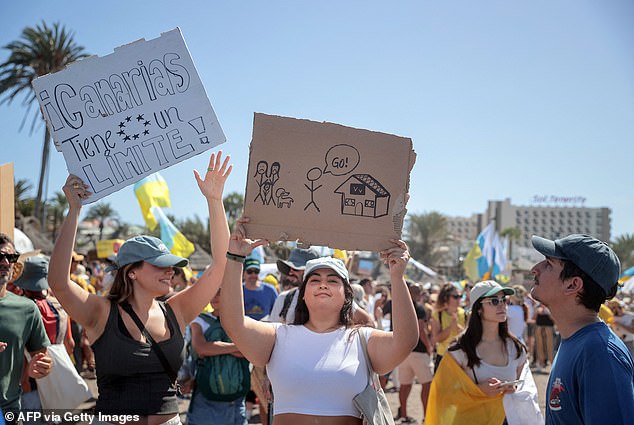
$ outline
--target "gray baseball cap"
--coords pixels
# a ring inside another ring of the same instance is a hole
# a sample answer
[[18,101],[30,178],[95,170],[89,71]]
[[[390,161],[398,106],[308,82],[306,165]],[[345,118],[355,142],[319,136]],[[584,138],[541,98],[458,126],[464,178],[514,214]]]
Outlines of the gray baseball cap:
[[323,257],[311,260],[306,263],[306,267],[304,273],[304,282],[311,273],[316,270],[326,268],[331,270],[341,277],[344,281],[349,282],[349,275],[345,265],[342,260],[330,257]]
[[26,259],[24,263],[24,269],[20,277],[15,281],[15,285],[23,289],[31,291],[42,291],[48,289],[49,285],[47,279],[49,262],[45,257],[39,256],[34,256]]
[[595,238],[588,235],[578,234],[573,234],[560,239],[550,240],[536,236],[532,236],[531,241],[534,248],[546,257],[551,257],[568,260],[572,262],[595,281],[607,294],[615,284],[617,284],[620,273],[620,261],[612,249],[605,243]]
[[117,267],[120,267],[140,261],[143,261],[159,267],[184,267],[188,265],[188,259],[171,254],[168,248],[160,239],[151,236],[141,235],[128,239],[120,248],[114,261]]

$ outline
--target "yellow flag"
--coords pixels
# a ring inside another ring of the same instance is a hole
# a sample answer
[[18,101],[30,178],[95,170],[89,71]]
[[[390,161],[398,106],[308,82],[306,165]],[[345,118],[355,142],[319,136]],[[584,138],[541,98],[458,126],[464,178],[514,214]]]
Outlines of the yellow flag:
[[169,190],[166,182],[160,174],[154,173],[137,182],[134,186],[134,191],[139,203],[146,225],[150,230],[154,230],[157,225],[157,221],[151,211],[151,207],[155,206],[162,207],[170,207],[171,205],[169,194]]
[[446,352],[432,381],[425,418],[424,425],[479,425],[500,424],[504,421],[505,415],[502,396],[490,397],[484,394],[480,389],[467,375],[450,354]]
[[119,248],[125,241],[121,239],[112,239],[108,240],[99,240],[96,245],[97,249],[97,258],[106,258],[110,256],[114,255],[118,252]]
[[476,282],[480,280],[479,270],[477,262],[478,258],[482,257],[482,252],[480,248],[479,244],[476,240],[476,242],[465,258],[463,263],[463,267],[466,275],[472,282]]

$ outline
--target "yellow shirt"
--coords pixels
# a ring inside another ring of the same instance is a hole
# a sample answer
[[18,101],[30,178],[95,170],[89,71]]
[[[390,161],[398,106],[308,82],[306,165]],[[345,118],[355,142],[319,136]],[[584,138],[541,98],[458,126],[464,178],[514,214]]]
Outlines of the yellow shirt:
[[[449,336],[445,340],[436,342],[436,353],[443,356],[446,352],[450,343],[452,343],[455,337],[459,335],[460,331],[452,330]],[[433,312],[433,319],[439,322],[441,331],[449,327],[452,319],[451,315],[444,310],[442,312]],[[457,308],[458,324],[464,328],[466,320],[464,308],[459,307]]]

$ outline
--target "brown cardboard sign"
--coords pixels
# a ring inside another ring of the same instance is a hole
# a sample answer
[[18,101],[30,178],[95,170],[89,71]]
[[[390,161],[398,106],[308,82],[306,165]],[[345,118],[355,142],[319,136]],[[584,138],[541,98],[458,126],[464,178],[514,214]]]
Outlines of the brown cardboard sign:
[[251,142],[244,211],[250,222],[246,227],[249,238],[266,238],[271,241],[298,240],[307,245],[322,245],[340,249],[377,251],[390,247],[389,239],[401,239],[403,221],[405,216],[410,173],[416,158],[411,139],[388,134],[347,127],[341,125],[255,113],[252,142]]

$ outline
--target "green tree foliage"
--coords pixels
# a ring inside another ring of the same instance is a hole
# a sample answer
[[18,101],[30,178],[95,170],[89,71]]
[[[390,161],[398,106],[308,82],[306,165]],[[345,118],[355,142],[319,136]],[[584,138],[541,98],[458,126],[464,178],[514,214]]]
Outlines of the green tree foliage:
[[54,241],[56,240],[58,227],[62,222],[64,217],[64,213],[68,206],[68,201],[64,193],[57,191],[54,195],[49,201],[49,208],[47,209],[49,216],[49,222],[52,226],[51,235],[51,240]]
[[232,232],[235,225],[236,220],[241,216],[244,204],[244,199],[243,195],[237,192],[233,192],[224,197],[223,202],[227,217],[230,229]]
[[26,179],[18,179],[14,185],[14,214],[17,219],[33,215],[34,207],[34,198],[29,195],[33,185]]
[[[35,27],[28,27],[24,28],[19,39],[4,46],[9,52],[9,58],[0,65],[0,104],[10,104],[18,95],[23,95],[24,99],[22,103],[27,109],[20,128],[22,128],[30,112],[34,110],[31,132],[39,121],[41,116],[38,108],[33,108],[36,98],[31,83],[37,77],[61,70],[72,62],[87,56],[83,48],[75,43],[73,33],[66,30],[64,26],[57,23],[50,26],[43,22]],[[50,139],[49,128],[45,128],[40,174],[34,212],[36,217],[42,218],[43,188],[48,166]]]
[[448,240],[447,221],[446,217],[438,212],[433,211],[426,213],[409,215],[406,224],[406,238],[412,258],[432,267],[436,267],[444,253],[438,248]]
[[97,220],[99,224],[99,240],[103,240],[103,232],[105,221],[111,218],[118,218],[118,213],[113,209],[109,203],[101,202],[91,206],[86,215],[85,219],[90,220]]
[[611,246],[619,258],[621,262],[621,267],[622,271],[634,266],[634,234],[625,234],[616,238],[611,244]]

